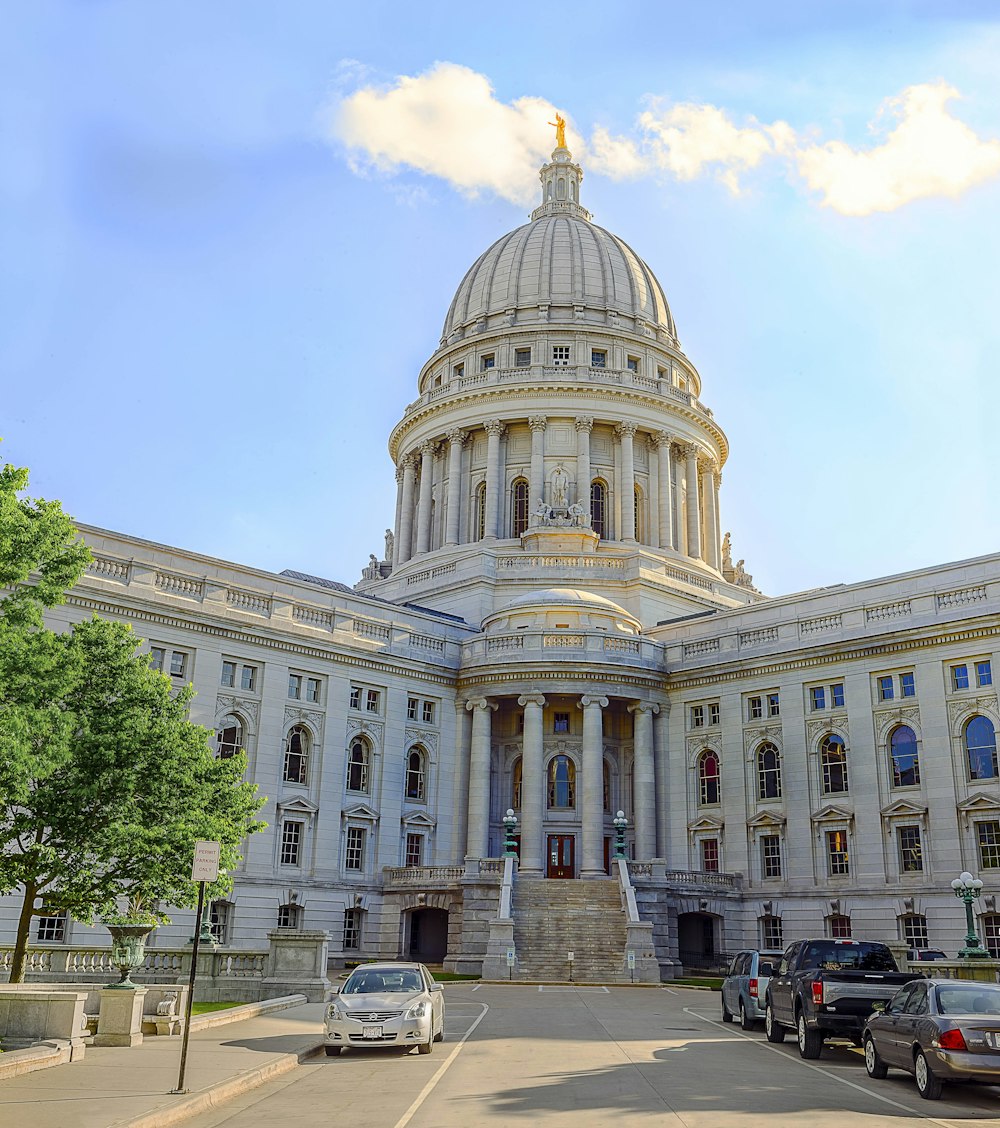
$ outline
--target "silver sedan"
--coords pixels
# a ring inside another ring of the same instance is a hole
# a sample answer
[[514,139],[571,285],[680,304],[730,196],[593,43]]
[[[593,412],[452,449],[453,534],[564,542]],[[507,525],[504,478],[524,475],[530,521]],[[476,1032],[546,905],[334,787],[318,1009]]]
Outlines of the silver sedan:
[[872,1078],[884,1078],[890,1066],[913,1073],[920,1096],[934,1100],[941,1096],[943,1082],[973,1081],[1000,1084],[1000,985],[969,980],[933,978],[912,981],[899,990],[882,1012],[872,1016],[865,1026],[863,1040],[866,1070]]
[[328,1056],[338,1056],[344,1047],[416,1046],[421,1054],[431,1053],[433,1042],[443,1040],[445,1016],[443,986],[434,981],[424,964],[387,962],[361,965],[352,972],[337,994],[329,999],[325,1017],[325,1049]]

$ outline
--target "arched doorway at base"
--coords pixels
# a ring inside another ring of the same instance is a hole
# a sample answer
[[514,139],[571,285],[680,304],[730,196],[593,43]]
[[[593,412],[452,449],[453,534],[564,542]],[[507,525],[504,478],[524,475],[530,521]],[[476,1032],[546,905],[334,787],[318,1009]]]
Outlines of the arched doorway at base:
[[718,946],[718,924],[719,918],[712,914],[698,911],[679,914],[677,918],[678,936],[678,953],[681,963],[687,968],[713,968],[719,963],[720,957]]
[[411,911],[410,915],[408,934],[407,957],[420,962],[436,964],[442,963],[447,952],[448,936],[448,911],[438,908],[422,908]]

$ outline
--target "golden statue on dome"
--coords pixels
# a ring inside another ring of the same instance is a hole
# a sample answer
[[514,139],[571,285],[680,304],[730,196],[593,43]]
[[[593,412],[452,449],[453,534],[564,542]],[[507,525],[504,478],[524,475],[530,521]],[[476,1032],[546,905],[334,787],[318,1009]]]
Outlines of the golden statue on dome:
[[556,127],[556,148],[566,148],[565,127],[565,120],[557,111],[556,116],[556,121],[546,123]]

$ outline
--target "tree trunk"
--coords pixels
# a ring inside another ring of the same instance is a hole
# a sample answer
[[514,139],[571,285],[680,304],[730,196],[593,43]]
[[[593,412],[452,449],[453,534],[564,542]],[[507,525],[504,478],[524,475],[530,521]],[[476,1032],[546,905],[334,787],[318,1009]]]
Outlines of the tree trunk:
[[27,958],[27,951],[30,934],[31,921],[34,914],[34,906],[38,890],[37,886],[33,884],[26,884],[24,898],[18,922],[16,939],[13,954],[9,982],[14,983],[24,982]]

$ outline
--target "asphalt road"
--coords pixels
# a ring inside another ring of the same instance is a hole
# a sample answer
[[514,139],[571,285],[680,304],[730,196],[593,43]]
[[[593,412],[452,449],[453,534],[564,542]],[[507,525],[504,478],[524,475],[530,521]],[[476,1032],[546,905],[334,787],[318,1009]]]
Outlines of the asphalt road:
[[1000,1118],[1000,1087],[947,1086],[940,1102],[922,1101],[909,1077],[893,1070],[884,1082],[868,1079],[860,1052],[846,1046],[828,1047],[817,1062],[801,1061],[791,1037],[782,1045],[768,1045],[761,1030],[748,1034],[719,1020],[719,994],[673,988],[578,988],[453,984],[446,987],[447,1013],[446,1038],[428,1057],[401,1050],[349,1050],[337,1058],[321,1058],[200,1118],[185,1122],[193,1128],[312,1128],[337,1123],[376,1128],[467,1128],[479,1125],[526,1125],[538,1120],[547,1128],[601,1128],[654,1124],[668,1128],[897,1128],[911,1124],[957,1127]]

